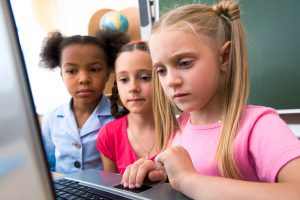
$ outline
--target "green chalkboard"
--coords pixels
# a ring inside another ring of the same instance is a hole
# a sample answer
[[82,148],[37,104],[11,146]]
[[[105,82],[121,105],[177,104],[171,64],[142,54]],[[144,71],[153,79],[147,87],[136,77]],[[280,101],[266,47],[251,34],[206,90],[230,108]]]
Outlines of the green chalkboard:
[[[249,54],[250,70],[250,79],[251,83],[249,104],[253,104],[269,106],[279,109],[300,109],[300,17],[299,12],[300,4],[300,0],[287,0],[283,1],[277,0],[239,0],[242,12],[241,17],[245,28]],[[196,3],[201,2],[210,4],[217,1],[173,0],[161,0],[159,3],[160,11],[160,15],[178,5],[189,3]]]

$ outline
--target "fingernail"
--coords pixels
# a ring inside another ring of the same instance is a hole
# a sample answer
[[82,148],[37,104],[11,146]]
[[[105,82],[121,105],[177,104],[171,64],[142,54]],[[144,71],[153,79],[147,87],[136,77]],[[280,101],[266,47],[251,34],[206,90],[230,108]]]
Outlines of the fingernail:
[[133,183],[132,185],[131,183],[129,186],[130,189],[133,189],[134,187]]
[[141,184],[140,183],[136,183],[135,187],[136,185],[136,188],[140,188],[141,186]]
[[125,181],[123,184],[123,187],[127,188],[128,186],[128,185]]

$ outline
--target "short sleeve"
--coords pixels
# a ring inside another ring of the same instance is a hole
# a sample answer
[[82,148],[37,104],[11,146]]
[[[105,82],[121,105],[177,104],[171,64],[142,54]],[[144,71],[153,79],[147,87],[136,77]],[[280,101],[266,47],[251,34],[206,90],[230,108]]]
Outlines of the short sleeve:
[[276,182],[277,176],[281,169],[289,162],[296,158],[300,157],[300,142],[297,138],[292,132],[284,121],[280,118],[276,112],[267,112],[258,118],[253,128],[250,139],[250,152],[255,160],[255,164],[258,178],[263,182]]
[[100,129],[98,133],[97,144],[97,148],[100,152],[102,154],[108,158],[112,160],[114,160],[113,155],[115,154],[112,151],[112,149],[114,149],[112,145],[113,145],[112,139],[110,137],[109,131],[107,129],[107,124]]

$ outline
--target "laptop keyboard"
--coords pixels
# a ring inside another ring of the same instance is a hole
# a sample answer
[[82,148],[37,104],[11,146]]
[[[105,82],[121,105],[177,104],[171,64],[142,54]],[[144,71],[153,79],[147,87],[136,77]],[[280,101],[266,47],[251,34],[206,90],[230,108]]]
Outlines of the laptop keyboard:
[[104,191],[87,186],[83,185],[76,181],[71,180],[62,178],[63,179],[55,180],[54,185],[57,200],[66,200],[64,199],[71,200],[83,200],[87,199],[92,200],[127,200],[129,199],[115,194],[114,194]]

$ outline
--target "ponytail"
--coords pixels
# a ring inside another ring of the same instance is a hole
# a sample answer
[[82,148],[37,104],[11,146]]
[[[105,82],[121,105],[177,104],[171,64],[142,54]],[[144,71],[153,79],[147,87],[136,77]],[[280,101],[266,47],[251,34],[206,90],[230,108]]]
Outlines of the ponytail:
[[243,28],[240,19],[240,11],[239,6],[236,2],[230,1],[221,1],[211,7],[222,19],[223,23],[229,24],[229,33],[230,31],[229,39],[231,44],[228,69],[226,70],[224,89],[224,101],[222,121],[222,128],[216,152],[216,157],[218,161],[218,167],[222,175],[226,177],[238,179],[241,175],[236,165],[234,157],[234,140],[239,127],[238,126],[247,102],[249,89],[248,66],[248,60]]
[[60,47],[62,42],[64,38],[62,34],[59,32],[51,32],[53,33],[49,33],[47,37],[43,40],[42,49],[40,55],[41,59],[40,62],[40,66],[45,68],[52,69],[59,67],[60,63]]

